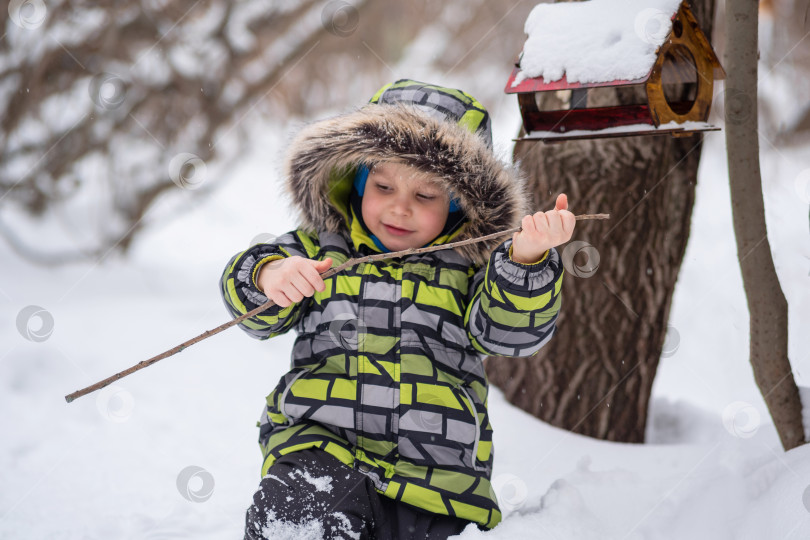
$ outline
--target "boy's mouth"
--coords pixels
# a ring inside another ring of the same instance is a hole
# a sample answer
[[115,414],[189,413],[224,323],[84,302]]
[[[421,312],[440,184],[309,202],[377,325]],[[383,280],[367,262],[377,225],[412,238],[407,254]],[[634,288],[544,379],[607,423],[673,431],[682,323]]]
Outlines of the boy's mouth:
[[401,236],[406,235],[411,233],[412,231],[407,230],[396,227],[383,223],[384,226],[389,233],[394,235]]

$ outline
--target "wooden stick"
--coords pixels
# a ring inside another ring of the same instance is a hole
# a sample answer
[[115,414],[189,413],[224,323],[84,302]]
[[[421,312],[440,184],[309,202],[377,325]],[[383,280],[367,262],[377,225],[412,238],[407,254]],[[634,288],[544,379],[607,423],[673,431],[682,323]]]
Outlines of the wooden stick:
[[[244,314],[211,330],[205,332],[196,337],[184,342],[169,350],[113,375],[88,387],[74,392],[64,397],[69,404],[77,398],[104,387],[126,376],[151,365],[160,360],[173,355],[198,342],[237,324],[247,318],[253,317],[276,304],[269,299],[266,303]],[[453,248],[462,245],[484,241],[520,231],[523,227],[516,227],[511,229],[475,238],[439,245],[416,249],[412,248],[395,252],[377,254],[359,258],[352,258],[343,263],[320,274],[323,279],[327,278],[345,269],[363,262],[369,262],[415,254]],[[600,220],[609,219],[609,214],[584,214],[576,216],[576,220]]]

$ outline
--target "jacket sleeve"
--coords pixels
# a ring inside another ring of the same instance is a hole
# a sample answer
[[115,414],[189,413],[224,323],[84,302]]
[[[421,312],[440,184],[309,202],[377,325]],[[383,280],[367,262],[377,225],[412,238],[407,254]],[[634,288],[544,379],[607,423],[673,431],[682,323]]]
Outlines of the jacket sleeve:
[[488,355],[512,357],[523,357],[535,354],[552,338],[561,304],[561,289],[564,270],[557,249],[551,248],[538,262],[531,264],[521,264],[510,259],[512,239],[508,239],[493,251],[487,265],[479,268],[473,276],[468,296],[468,302],[464,320],[469,339],[475,349]]
[[[317,236],[298,229],[279,236],[271,243],[256,244],[232,257],[226,266],[220,281],[220,293],[229,312],[233,318],[243,315],[268,301],[268,297],[260,291],[257,284],[258,272],[262,265],[275,260],[297,255],[303,257],[313,259],[318,257],[320,248]],[[264,340],[285,333],[297,323],[302,314],[306,310],[311,298],[304,298],[301,302],[293,303],[285,308],[275,305],[260,313],[244,320],[237,325],[255,339]]]

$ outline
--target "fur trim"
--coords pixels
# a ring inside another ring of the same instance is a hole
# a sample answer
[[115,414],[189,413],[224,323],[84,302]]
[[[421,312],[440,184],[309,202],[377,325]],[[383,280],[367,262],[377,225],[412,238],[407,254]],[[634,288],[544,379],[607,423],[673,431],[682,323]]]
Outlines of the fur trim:
[[[442,186],[455,193],[469,221],[465,229],[454,241],[477,237],[519,226],[522,219],[529,211],[524,179],[517,168],[501,163],[482,139],[462,126],[433,118],[409,104],[370,104],[348,113],[316,122],[304,127],[293,140],[285,162],[286,188],[301,217],[303,228],[314,231],[321,230],[348,235],[344,218],[328,199],[328,185],[331,171],[355,167],[360,163],[394,162],[412,166],[421,171],[435,175]],[[454,249],[467,259],[481,265],[486,263],[492,250],[509,236],[493,241],[472,243]]]

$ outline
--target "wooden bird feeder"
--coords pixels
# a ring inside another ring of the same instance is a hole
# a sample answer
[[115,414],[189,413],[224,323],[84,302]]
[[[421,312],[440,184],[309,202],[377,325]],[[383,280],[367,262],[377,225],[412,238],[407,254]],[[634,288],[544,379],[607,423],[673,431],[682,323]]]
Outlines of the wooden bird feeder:
[[[504,92],[517,94],[525,135],[518,140],[541,140],[546,143],[577,139],[669,134],[673,136],[691,136],[694,132],[720,130],[707,122],[713,97],[714,79],[725,79],[725,73],[707,38],[699,26],[685,0],[671,12],[659,12],[658,21],[670,27],[657,29],[665,39],[635,69],[650,67],[646,75],[634,78],[584,82],[570,82],[566,71],[557,80],[547,81],[541,76],[533,78],[522,72],[521,63],[525,58],[526,46],[508,81]],[[541,92],[557,92],[556,96],[562,100],[563,107],[556,110],[540,110],[536,99]],[[646,97],[631,105],[615,104],[615,87],[635,88],[634,95]],[[580,15],[582,6],[597,2],[586,2],[542,5],[561,9],[580,8],[571,12],[572,16]]]

